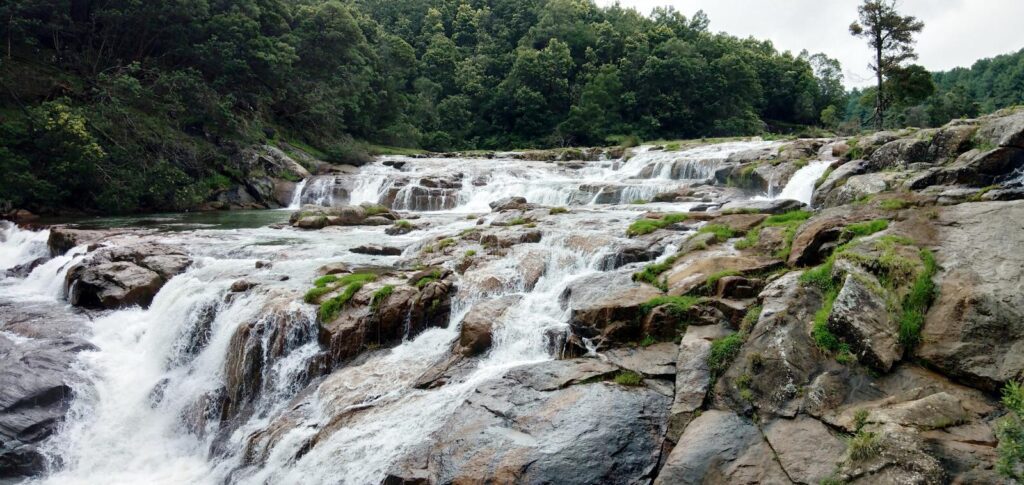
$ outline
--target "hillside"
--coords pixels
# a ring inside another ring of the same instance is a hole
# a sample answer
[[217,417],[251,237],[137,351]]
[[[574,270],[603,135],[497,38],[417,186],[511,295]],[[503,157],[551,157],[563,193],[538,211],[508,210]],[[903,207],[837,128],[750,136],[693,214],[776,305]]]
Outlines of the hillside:
[[[40,212],[94,211],[117,212],[189,209],[218,193],[263,175],[239,158],[244,150],[258,143],[293,151],[299,149],[329,162],[360,164],[376,144],[434,150],[618,144],[624,140],[758,134],[770,125],[791,128],[816,123],[823,107],[840,102],[838,79],[816,78],[812,64],[825,58],[803,58],[776,51],[770,43],[708,32],[708,20],[701,12],[689,18],[662,8],[649,17],[620,7],[598,8],[589,0],[474,1],[422,0],[414,2],[309,0],[282,2],[277,0],[146,2],[76,0],[56,9],[43,0],[13,0],[0,7],[0,38],[5,40],[0,58],[0,169],[9,174],[0,185],[0,204]],[[295,180],[295,173],[281,173],[278,178]]]

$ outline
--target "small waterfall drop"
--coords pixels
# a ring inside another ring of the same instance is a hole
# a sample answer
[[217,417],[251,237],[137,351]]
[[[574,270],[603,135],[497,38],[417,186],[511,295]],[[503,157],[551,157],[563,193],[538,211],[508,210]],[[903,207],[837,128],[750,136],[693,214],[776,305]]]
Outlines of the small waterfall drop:
[[0,221],[0,272],[24,264],[30,263],[34,260],[48,255],[47,241],[49,236],[49,230],[34,231],[23,229],[8,221]]
[[302,195],[306,185],[309,179],[304,179],[296,185],[290,202],[286,209],[289,210],[297,210],[301,207],[302,203]]

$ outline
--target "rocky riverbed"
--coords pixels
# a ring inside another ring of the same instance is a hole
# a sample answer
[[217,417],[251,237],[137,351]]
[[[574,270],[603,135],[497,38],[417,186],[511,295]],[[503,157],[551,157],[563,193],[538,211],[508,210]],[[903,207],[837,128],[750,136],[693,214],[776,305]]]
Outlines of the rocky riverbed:
[[[27,227],[3,223],[0,258],[0,480],[52,483],[923,483],[998,483],[996,426],[1005,413],[998,396],[1005,383],[1024,378],[1024,200],[1024,111],[1009,111],[932,130],[885,132],[849,139],[729,142],[668,150],[664,147],[482,156],[386,157],[361,168],[327,167],[298,184],[258,183],[285,210],[239,213],[231,223],[190,214]],[[275,167],[302,166],[277,152],[253,157]],[[217,206],[255,203],[245,189]]]

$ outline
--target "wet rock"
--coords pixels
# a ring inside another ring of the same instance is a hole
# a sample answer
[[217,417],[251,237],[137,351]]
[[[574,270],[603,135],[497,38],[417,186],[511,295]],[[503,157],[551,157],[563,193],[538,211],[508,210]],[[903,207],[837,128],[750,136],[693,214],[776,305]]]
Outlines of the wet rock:
[[827,324],[829,329],[845,342],[849,343],[853,352],[863,362],[882,372],[887,372],[893,364],[902,358],[903,349],[898,341],[899,323],[891,317],[884,296],[876,293],[882,287],[872,275],[859,272],[848,274],[836,299]]
[[[34,339],[17,342],[0,333],[0,479],[37,475],[45,471],[46,462],[37,445],[55,432],[63,420],[70,406],[75,378],[71,370],[79,351],[95,349],[83,340],[76,338],[52,339]],[[46,325],[43,321],[36,325]]]
[[663,293],[651,286],[632,281],[632,272],[616,271],[586,276],[572,282],[562,295],[563,302],[570,310],[570,324],[574,333],[584,338],[593,339],[600,345],[616,343],[636,342],[641,339],[639,322],[641,314],[640,305]]
[[755,201],[749,200],[731,201],[723,205],[720,209],[721,213],[740,212],[750,211],[765,214],[770,214],[775,215],[803,208],[807,205],[799,201],[786,199],[778,199],[769,201]]
[[350,252],[369,255],[380,256],[400,256],[404,250],[400,248],[388,246],[370,245],[362,245],[350,249]]
[[108,247],[98,250],[86,259],[69,269],[65,281],[69,301],[73,305],[94,308],[114,308],[136,305],[147,307],[160,288],[170,279],[185,270],[192,262],[190,257],[179,248],[153,243],[141,243],[136,245]]
[[630,370],[647,377],[665,377],[675,375],[676,371],[675,365],[678,354],[678,346],[671,342],[663,342],[644,347],[631,347],[608,350],[603,355],[609,362],[619,367]]
[[947,184],[954,183],[968,185],[976,187],[984,187],[1006,181],[1012,178],[1015,172],[1024,166],[1024,148],[1012,147],[999,147],[991,150],[985,151],[974,149],[963,154],[952,163],[940,170],[936,177],[938,181]]
[[764,280],[753,278],[748,278],[740,276],[727,276],[719,279],[716,284],[714,291],[715,296],[720,298],[735,299],[743,299],[756,297],[764,285]]
[[725,272],[732,272],[740,274],[765,272],[782,266],[783,262],[777,259],[754,256],[731,256],[718,253],[707,254],[697,253],[692,253],[676,261],[675,265],[665,274],[669,295],[683,295],[705,285],[711,276]]
[[351,272],[351,270],[347,264],[339,262],[334,263],[330,263],[321,267],[317,269],[317,275],[321,276],[342,274]]
[[939,461],[927,452],[927,446],[916,431],[895,425],[888,425],[864,431],[872,434],[872,442],[875,450],[862,457],[853,457],[848,452],[846,460],[840,465],[835,478],[851,484],[908,483],[935,485],[947,483],[947,477]]
[[1024,258],[1024,253],[1007,249],[1020,247],[1024,242],[1024,201],[963,204],[946,208],[939,212],[936,256],[940,270],[935,278],[938,289],[938,294],[926,317],[917,354],[937,369],[971,385],[995,392],[1006,381],[1024,376]]
[[755,425],[731,412],[712,409],[706,411],[691,422],[679,440],[679,444],[672,451],[654,482],[657,485],[701,483],[790,483],[770,448]]
[[998,113],[993,115],[989,118],[983,118],[982,125],[977,132],[977,137],[999,147],[1014,147],[1024,149],[1024,111],[1017,110],[1016,112],[1005,115]]
[[456,352],[468,357],[481,354],[489,350],[492,342],[493,327],[495,323],[500,322],[505,313],[522,299],[522,295],[509,295],[496,299],[483,301],[474,305],[466,315],[461,323],[459,339]]
[[714,219],[713,223],[727,226],[734,232],[745,233],[756,227],[765,220],[768,216],[764,214],[733,214],[722,216]]
[[776,419],[763,428],[766,439],[775,453],[787,476],[796,483],[817,484],[832,476],[837,463],[841,462],[847,446],[818,420],[801,415],[794,419]]
[[523,197],[506,197],[490,203],[489,204],[493,212],[502,212],[510,210],[521,210],[527,207],[527,200]]
[[842,206],[825,210],[815,215],[798,228],[792,242],[790,256],[788,262],[789,266],[806,266],[816,264],[822,261],[830,248],[829,244],[835,242],[839,237],[844,227],[850,224],[875,219],[882,215],[879,211],[868,207]]
[[235,293],[248,291],[250,289],[256,286],[256,283],[243,279],[233,282],[230,287],[230,291]]
[[324,207],[309,205],[304,205],[300,210],[293,213],[290,218],[290,225],[303,229],[319,229],[329,226],[382,225],[388,225],[399,219],[398,214],[384,207],[375,205],[357,206],[352,205],[333,207]]
[[868,170],[875,171],[897,168],[904,168],[909,164],[929,161],[929,149],[930,143],[926,140],[914,138],[905,138],[886,143],[872,153],[868,160]]
[[[646,387],[627,387],[605,382],[571,385],[595,375],[593,358],[567,361],[554,361],[517,368],[504,377],[481,384],[432,437],[422,459],[405,464],[392,471],[393,476],[428,480],[432,483],[483,483],[488,481],[526,483],[635,483],[647,479],[657,467],[669,398]],[[607,374],[608,368],[604,367],[596,375]]]
[[689,422],[697,415],[697,411],[702,407],[710,386],[711,376],[708,360],[713,340],[726,336],[731,332],[724,325],[713,325],[711,326],[688,326],[680,344],[677,359],[677,370],[675,380],[675,393],[670,412],[670,418],[667,436],[671,441],[677,441]]
[[94,244],[106,238],[124,233],[125,231],[91,230],[76,229],[60,226],[55,226],[50,228],[50,234],[47,243],[51,256],[57,256],[62,255],[77,246],[85,244]]

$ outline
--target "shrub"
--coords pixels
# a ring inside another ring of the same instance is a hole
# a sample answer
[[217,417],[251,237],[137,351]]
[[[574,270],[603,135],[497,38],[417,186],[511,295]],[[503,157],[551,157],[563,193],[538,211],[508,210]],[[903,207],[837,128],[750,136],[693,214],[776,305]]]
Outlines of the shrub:
[[474,250],[467,250],[465,253],[465,257],[472,257],[476,255],[476,251]]
[[708,357],[708,365],[712,375],[717,376],[722,374],[728,367],[738,354],[744,341],[744,336],[738,332],[716,340],[712,342],[710,353]]
[[622,371],[616,375],[614,379],[615,383],[626,386],[638,386],[642,385],[643,380],[642,376],[634,372],[630,371]]
[[549,214],[551,215],[555,215],[567,213],[570,211],[567,208],[563,207],[554,207],[550,209]]
[[362,206],[367,216],[371,216],[389,212],[389,209],[385,206],[377,204],[369,204]]
[[413,226],[409,221],[405,220],[399,220],[394,223],[394,226],[403,229],[411,229],[414,227]]
[[647,335],[638,343],[642,347],[647,347],[655,344],[657,341],[653,336]]
[[857,462],[867,460],[876,457],[881,453],[882,449],[881,443],[879,438],[874,432],[859,431],[849,440],[848,449],[849,456],[852,461]]

